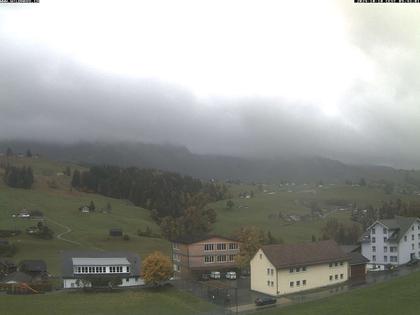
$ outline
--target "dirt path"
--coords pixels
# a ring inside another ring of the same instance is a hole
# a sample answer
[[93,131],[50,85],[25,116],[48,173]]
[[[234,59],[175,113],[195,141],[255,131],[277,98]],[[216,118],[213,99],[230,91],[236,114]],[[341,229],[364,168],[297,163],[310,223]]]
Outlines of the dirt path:
[[65,231],[59,234],[57,234],[57,239],[59,239],[66,242],[77,245],[82,245],[80,242],[74,241],[68,239],[63,237],[63,235],[67,234],[71,232],[72,232],[72,230],[71,228],[56,221],[51,219],[52,218],[46,218],[46,219],[54,224],[59,226],[65,229]]

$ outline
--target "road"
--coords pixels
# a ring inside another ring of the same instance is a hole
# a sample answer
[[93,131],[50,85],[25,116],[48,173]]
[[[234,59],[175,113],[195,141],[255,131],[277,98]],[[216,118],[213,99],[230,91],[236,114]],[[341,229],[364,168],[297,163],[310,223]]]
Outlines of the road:
[[63,235],[65,235],[73,231],[72,230],[70,227],[60,223],[56,221],[46,217],[45,219],[48,221],[52,222],[52,223],[61,227],[65,229],[65,231],[59,234],[57,234],[56,238],[66,242],[77,245],[82,245],[80,242],[74,241],[63,237]]

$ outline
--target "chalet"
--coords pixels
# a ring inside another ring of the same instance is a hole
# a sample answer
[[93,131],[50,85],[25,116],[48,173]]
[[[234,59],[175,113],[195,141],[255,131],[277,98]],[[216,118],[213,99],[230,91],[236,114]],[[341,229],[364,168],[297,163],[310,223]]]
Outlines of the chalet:
[[348,280],[348,257],[333,240],[308,243],[269,245],[261,247],[252,259],[250,263],[251,269],[251,290],[274,296],[284,295],[327,286],[342,283]]
[[45,261],[41,260],[24,260],[19,263],[18,267],[18,271],[26,273],[32,276],[33,277],[40,278],[44,278],[48,275],[47,270],[47,265]]
[[213,271],[225,272],[235,270],[237,266],[235,259],[239,252],[240,244],[237,239],[223,237],[216,235],[201,237],[189,237],[177,239],[172,241],[172,258],[175,278],[180,278],[199,277],[201,274]]
[[396,266],[408,263],[411,260],[420,259],[420,219],[415,217],[406,217],[396,216],[392,219],[377,220],[370,226],[367,229],[360,239],[361,243],[361,252],[363,256],[369,259],[368,270],[377,269],[383,270],[388,265],[392,265]]
[[144,284],[143,280],[140,276],[140,257],[134,253],[128,252],[103,252],[97,251],[81,252],[65,251],[61,255],[63,287],[66,289],[71,288],[92,287],[92,279],[121,279],[120,287],[138,286]]

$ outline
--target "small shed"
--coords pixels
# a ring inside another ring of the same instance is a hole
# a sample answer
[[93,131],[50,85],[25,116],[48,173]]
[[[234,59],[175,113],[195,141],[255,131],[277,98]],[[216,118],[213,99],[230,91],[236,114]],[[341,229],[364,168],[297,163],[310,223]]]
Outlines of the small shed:
[[121,237],[123,236],[123,232],[121,228],[113,228],[109,230],[109,235],[113,237]]
[[351,280],[355,280],[362,281],[366,280],[366,265],[369,261],[369,259],[368,259],[358,252],[351,252],[348,254],[350,258],[349,263],[349,279]]

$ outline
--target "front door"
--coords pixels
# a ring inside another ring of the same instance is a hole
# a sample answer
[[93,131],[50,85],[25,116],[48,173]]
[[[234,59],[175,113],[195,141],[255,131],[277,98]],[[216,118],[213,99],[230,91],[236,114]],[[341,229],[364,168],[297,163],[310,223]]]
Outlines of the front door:
[[415,253],[411,253],[410,255],[410,259],[413,260],[417,259],[416,258],[415,255]]

